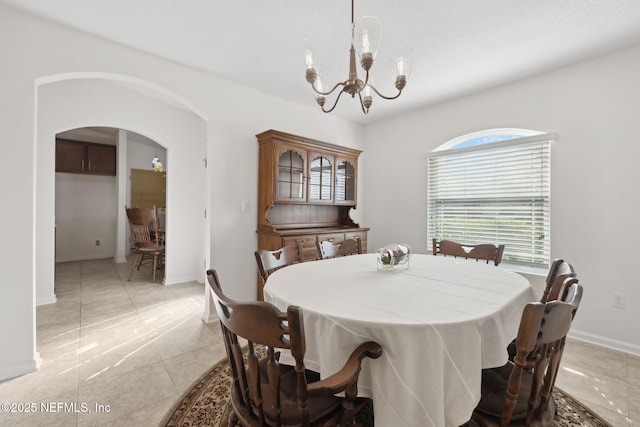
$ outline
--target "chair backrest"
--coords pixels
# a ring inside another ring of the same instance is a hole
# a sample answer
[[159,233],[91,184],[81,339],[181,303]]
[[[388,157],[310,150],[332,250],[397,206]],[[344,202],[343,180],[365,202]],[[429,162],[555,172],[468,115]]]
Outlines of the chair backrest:
[[[350,411],[350,417],[344,425],[351,425],[354,416],[353,407],[357,392],[357,381],[360,368],[359,361],[365,357],[379,357],[382,351],[379,345],[372,342],[364,343],[354,352],[345,366],[351,366],[351,376],[344,375],[344,369],[325,381],[320,381],[319,374],[305,370],[304,357],[306,348],[302,310],[296,306],[290,306],[285,314],[268,302],[236,302],[223,294],[216,270],[207,270],[207,276],[215,306],[220,322],[232,376],[231,397],[234,413],[245,426],[282,426],[336,425],[339,420],[331,417],[342,417],[343,410]],[[295,361],[295,367],[280,364],[280,349],[288,350]],[[343,400],[332,396],[343,391],[351,403],[344,406]],[[313,390],[308,392],[309,381]],[[362,352],[353,357],[360,348]],[[320,424],[313,423],[320,418]]]
[[325,259],[334,258],[336,255],[336,247],[333,242],[328,240],[320,241],[316,242],[318,252],[320,259]]
[[158,224],[160,228],[165,227],[166,227],[166,208],[157,208],[157,210]]
[[302,261],[302,248],[300,242],[295,242],[297,243],[288,245],[276,250],[258,250],[254,252],[260,275],[265,283],[271,273],[283,267]]
[[[500,424],[504,426],[508,425],[513,417],[526,418],[525,425],[530,425],[532,420],[542,418],[544,414],[549,415],[552,390],[555,382],[567,335],[582,298],[582,287],[575,278],[566,278],[563,289],[566,300],[551,300],[546,303],[535,302],[527,304],[523,312],[516,342],[517,352],[513,362],[513,367],[508,378]],[[519,414],[513,414],[520,394],[522,405],[526,404],[526,410]],[[522,380],[525,372],[530,381]]]
[[361,254],[362,252],[360,239],[356,238],[350,238],[339,242],[335,242],[327,240],[317,242],[318,253],[321,259],[333,258],[337,256],[346,256],[350,255]]
[[544,291],[540,300],[540,302],[544,303],[552,300],[559,299],[559,293],[566,279],[570,277],[576,277],[576,274],[571,264],[561,259],[555,259],[551,265],[546,279]]
[[337,256],[344,256],[360,254],[362,253],[361,242],[359,238],[354,238],[352,239],[350,238],[338,243],[338,247],[336,253]]
[[159,235],[158,230],[158,217],[156,207],[146,208],[129,208],[125,207],[130,227],[131,237],[137,249],[138,248],[150,248],[159,249],[159,244],[158,239],[153,238]]
[[493,261],[496,266],[500,264],[504,250],[505,245],[500,245],[496,246],[492,244],[486,244],[468,245],[459,243],[448,240],[437,241],[434,237],[432,240],[432,249],[434,255],[441,254],[447,256],[462,257],[466,259],[486,260],[486,262]]
[[[280,396],[280,382],[276,380],[281,377],[281,366],[279,362],[279,354],[275,349],[288,349],[296,359],[296,363],[304,363],[300,356],[304,356],[305,346],[302,318],[298,307],[292,307],[284,314],[274,306],[265,302],[238,303],[228,298],[223,294],[218,276],[215,270],[208,270],[207,275],[215,306],[220,321],[232,375],[232,399],[241,407],[247,408],[247,415],[254,413],[262,425],[267,425],[264,418],[277,419],[281,403],[277,397]],[[273,382],[273,395],[275,399],[262,395],[261,381]],[[299,397],[302,402],[306,401],[306,385],[299,390]],[[247,351],[245,356],[239,337],[247,340]],[[266,346],[266,355],[258,354],[258,345]],[[268,406],[263,403],[268,397],[270,401]],[[301,380],[304,386],[304,368]],[[244,414],[236,414],[242,418]],[[270,414],[264,412],[269,410]],[[267,377],[263,378],[266,372]]]

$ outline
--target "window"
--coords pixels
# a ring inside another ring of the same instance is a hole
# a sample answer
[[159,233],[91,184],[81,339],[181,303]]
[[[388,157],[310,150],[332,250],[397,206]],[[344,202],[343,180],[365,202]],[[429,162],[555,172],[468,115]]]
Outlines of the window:
[[446,239],[468,244],[490,243],[506,245],[502,260],[548,267],[550,254],[550,145],[553,135],[532,131],[516,129],[495,129],[465,135],[447,142],[427,156],[427,189],[428,241]]

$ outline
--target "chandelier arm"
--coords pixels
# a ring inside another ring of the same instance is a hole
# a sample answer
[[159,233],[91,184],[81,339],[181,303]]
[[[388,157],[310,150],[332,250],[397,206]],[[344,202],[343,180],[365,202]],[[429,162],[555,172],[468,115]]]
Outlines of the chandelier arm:
[[367,84],[377,95],[384,99],[388,100],[392,100],[397,98],[401,95],[402,91],[403,90],[399,90],[397,95],[390,97],[386,96],[382,94],[371,84]]
[[362,85],[363,90],[366,86],[374,87],[370,84],[369,83],[369,71],[368,68],[365,72],[365,79]]
[[347,85],[343,82],[339,82],[330,90],[326,92],[318,91],[312,83],[311,86],[315,93],[319,94],[320,95],[325,96],[329,95],[335,91],[339,86],[345,86]]
[[364,102],[362,98],[361,92],[359,92],[358,95],[360,103],[362,110],[365,115],[368,114],[368,109],[365,109]]
[[[337,97],[333,105],[329,110],[325,110],[325,109],[323,106],[321,107],[323,112],[328,113],[332,112],[335,108],[336,107],[339,100],[343,93],[346,93],[343,91],[341,91],[339,95]],[[337,84],[336,86],[338,86]]]

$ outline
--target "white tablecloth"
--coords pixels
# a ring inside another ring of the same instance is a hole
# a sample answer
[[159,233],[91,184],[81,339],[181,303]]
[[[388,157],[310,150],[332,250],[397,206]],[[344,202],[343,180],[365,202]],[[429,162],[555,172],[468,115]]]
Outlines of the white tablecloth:
[[306,367],[319,371],[324,378],[340,369],[353,349],[362,342],[373,340],[382,345],[384,353],[380,359],[365,359],[359,382],[359,393],[373,398],[376,427],[412,426],[458,426],[467,421],[480,398],[481,369],[503,365],[507,359],[506,345],[515,337],[524,305],[535,299],[535,294],[528,281],[522,276],[482,262],[429,255],[412,255],[409,269],[397,272],[377,271],[375,253],[298,264],[281,269],[270,276],[264,289],[265,299],[284,311],[289,304],[302,306],[307,346]]

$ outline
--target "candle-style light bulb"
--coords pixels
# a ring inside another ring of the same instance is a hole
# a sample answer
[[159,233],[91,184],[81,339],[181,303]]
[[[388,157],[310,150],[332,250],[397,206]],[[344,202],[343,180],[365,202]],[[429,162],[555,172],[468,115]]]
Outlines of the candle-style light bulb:
[[364,16],[356,20],[353,25],[353,40],[352,40],[356,53],[361,60],[365,57],[371,58],[371,60],[375,60],[380,39],[380,22],[377,18],[370,16]]
[[365,28],[362,33],[362,53],[371,52],[370,44],[369,39],[369,30]]
[[399,76],[409,77],[411,73],[414,57],[413,51],[408,48],[405,47],[397,49],[394,53],[394,58],[392,61],[392,70],[394,79]]
[[314,68],[313,52],[309,49],[306,49],[304,53],[306,68],[309,69]]

